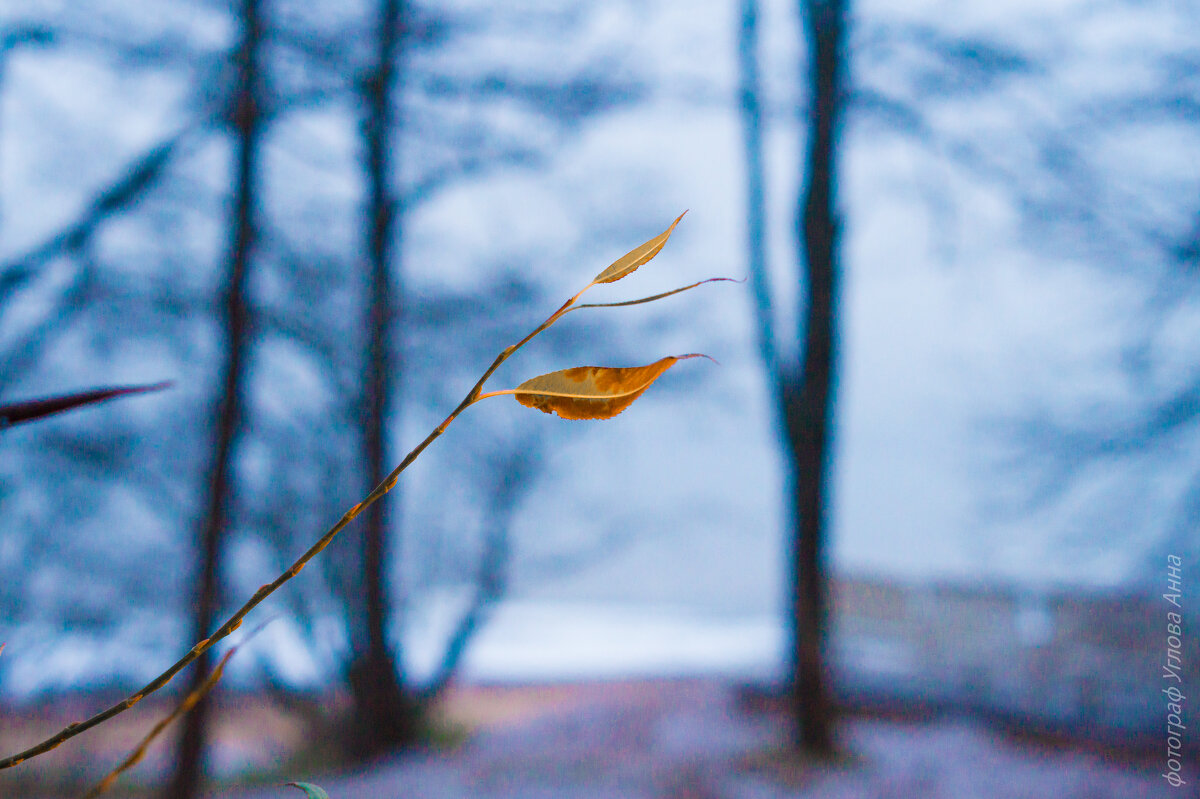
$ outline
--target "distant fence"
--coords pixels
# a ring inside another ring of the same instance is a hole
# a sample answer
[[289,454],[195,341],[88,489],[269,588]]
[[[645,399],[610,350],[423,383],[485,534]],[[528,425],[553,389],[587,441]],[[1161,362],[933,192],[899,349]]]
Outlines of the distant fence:
[[[880,711],[922,710],[928,714],[965,713],[1034,733],[1061,734],[1107,743],[1159,746],[1163,721],[1161,694],[1167,607],[1161,597],[1145,592],[1106,592],[1087,589],[1040,591],[1006,586],[950,584],[905,584],[884,579],[843,577],[833,583],[834,632],[831,640],[837,693],[844,705]],[[1200,664],[1200,635],[1185,637],[1184,663]]]

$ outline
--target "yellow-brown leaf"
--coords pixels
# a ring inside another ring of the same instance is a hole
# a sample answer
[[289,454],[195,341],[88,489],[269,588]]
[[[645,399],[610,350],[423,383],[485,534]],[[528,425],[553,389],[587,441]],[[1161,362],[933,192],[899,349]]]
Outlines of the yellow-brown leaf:
[[619,414],[644,392],[651,384],[677,361],[699,356],[695,354],[680,356],[668,356],[646,366],[634,367],[604,367],[588,366],[571,368],[538,376],[524,382],[513,392],[518,402],[525,406],[556,414],[565,419],[607,419]]
[[615,261],[598,275],[593,282],[597,284],[614,282],[630,274],[639,267],[652,259],[662,250],[675,227],[687,212],[679,215],[663,233],[640,245]]

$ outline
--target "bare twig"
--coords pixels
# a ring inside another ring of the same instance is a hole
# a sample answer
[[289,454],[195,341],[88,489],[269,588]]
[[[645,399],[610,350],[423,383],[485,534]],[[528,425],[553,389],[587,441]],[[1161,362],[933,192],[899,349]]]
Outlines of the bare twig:
[[65,741],[126,711],[146,696],[163,687],[179,672],[240,627],[248,613],[296,575],[365,509],[381,498],[394,487],[401,473],[411,465],[429,445],[433,443],[465,409],[484,398],[483,387],[504,362],[530,341],[562,318],[590,288],[602,282],[612,282],[625,276],[654,257],[665,243],[668,232],[645,243],[616,261],[517,343],[502,350],[454,410],[405,456],[398,466],[361,501],[353,506],[286,570],[270,583],[263,585],[209,637],[198,642],[182,657],[141,689],[127,698],[81,722],[72,723],[43,741],[19,753],[0,759],[0,769],[10,768],[53,749]]
[[151,148],[129,164],[125,170],[114,182],[95,194],[78,219],[34,247],[0,266],[0,301],[4,301],[24,283],[35,275],[41,265],[65,252],[78,251],[103,222],[141,198],[158,180],[186,140],[206,119],[192,121],[166,139]]
[[217,683],[223,675],[224,668],[232,656],[237,651],[237,647],[232,647],[222,658],[204,682],[192,692],[168,715],[159,721],[124,761],[109,773],[85,795],[84,799],[93,799],[109,790],[121,774],[138,764],[144,757],[151,743],[173,722],[197,704]]

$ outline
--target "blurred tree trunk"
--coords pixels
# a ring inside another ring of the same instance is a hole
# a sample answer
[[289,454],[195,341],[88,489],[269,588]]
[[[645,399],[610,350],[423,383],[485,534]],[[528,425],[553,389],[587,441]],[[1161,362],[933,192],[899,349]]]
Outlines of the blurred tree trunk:
[[[395,357],[389,332],[399,306],[392,296],[393,262],[399,261],[393,245],[399,240],[397,208],[391,188],[394,121],[391,104],[402,34],[401,0],[380,0],[376,64],[364,83],[365,116],[362,124],[366,150],[364,164],[370,195],[366,218],[370,277],[367,320],[368,347],[361,426],[369,492],[390,472],[386,442],[391,392],[404,367]],[[363,758],[414,743],[420,730],[419,704],[406,688],[401,662],[388,644],[389,597],[387,573],[390,561],[383,502],[378,502],[367,510],[362,540],[363,600],[360,612],[352,613],[351,656],[347,677],[353,700],[349,745],[352,755]],[[396,496],[394,492],[389,506],[396,512]]]
[[[254,242],[255,188],[260,132],[259,63],[262,34],[259,0],[244,0],[241,40],[237,55],[237,84],[231,106],[231,122],[235,135],[236,164],[227,273],[222,295],[225,359],[220,372],[220,387],[205,515],[197,531],[197,571],[195,582],[193,642],[209,636],[219,609],[222,576],[221,557],[234,489],[233,460],[234,445],[245,413],[246,370],[251,334],[248,316],[247,293],[250,260]],[[198,793],[203,776],[203,758],[210,701],[203,699],[185,717],[175,759],[176,770],[165,794],[168,799],[193,799]],[[200,655],[190,673],[189,692],[195,690],[208,676],[212,667],[212,651]]]
[[832,751],[831,708],[825,670],[826,597],[825,546],[828,497],[827,493],[836,366],[837,262],[837,223],[835,205],[837,131],[842,101],[842,44],[845,10],[841,0],[806,0],[800,5],[805,34],[810,44],[809,79],[811,100],[804,182],[797,211],[798,248],[801,255],[798,272],[807,291],[807,303],[799,318],[797,357],[780,355],[765,249],[765,202],[761,91],[758,69],[758,0],[742,0],[738,44],[741,110],[746,160],[748,263],[760,351],[775,398],[775,427],[782,427],[789,464],[790,495],[789,528],[791,533],[789,706],[793,722],[793,742],[798,749],[821,756]]
[[790,702],[797,748],[820,756],[832,750],[831,707],[825,669],[825,639],[827,623],[826,539],[829,498],[829,471],[835,383],[839,269],[838,258],[838,224],[835,207],[837,137],[844,96],[842,90],[845,10],[843,0],[807,0],[800,8],[809,47],[810,112],[807,136],[806,177],[797,208],[797,234],[808,301],[798,332],[804,345],[798,384],[787,381],[785,418],[792,463],[792,494],[794,531],[791,584],[792,638]]
[[774,318],[767,265],[766,239],[765,185],[761,86],[758,67],[758,22],[759,12],[757,0],[742,0],[738,42],[738,56],[740,80],[739,101],[743,126],[746,179],[746,193],[748,270],[755,309],[756,330],[760,354],[777,395],[777,412],[782,405],[780,392],[781,366],[775,337]]

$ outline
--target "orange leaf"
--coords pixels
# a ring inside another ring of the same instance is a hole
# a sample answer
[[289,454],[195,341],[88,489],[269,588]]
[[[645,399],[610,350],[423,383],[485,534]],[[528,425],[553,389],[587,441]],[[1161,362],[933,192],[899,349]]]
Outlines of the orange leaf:
[[608,419],[622,412],[658,378],[677,361],[694,357],[706,357],[695,353],[681,356],[668,356],[646,366],[621,368],[588,366],[571,368],[538,376],[524,382],[512,392],[520,404],[549,413],[556,413],[563,419]]
[[675,227],[687,212],[685,211],[676,218],[665,232],[640,245],[615,261],[594,279],[593,284],[614,282],[630,274],[639,267],[652,259],[662,250]]

